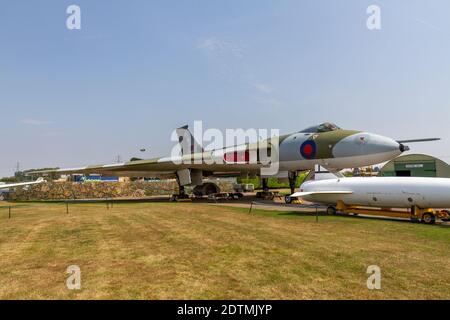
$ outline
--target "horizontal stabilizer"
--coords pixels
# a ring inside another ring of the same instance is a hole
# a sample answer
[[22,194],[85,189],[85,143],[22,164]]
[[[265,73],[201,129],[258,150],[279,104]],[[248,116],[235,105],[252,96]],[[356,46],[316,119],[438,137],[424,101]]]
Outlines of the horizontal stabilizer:
[[291,197],[295,198],[300,197],[300,198],[305,196],[314,195],[330,195],[337,194],[335,195],[344,194],[353,194],[353,191],[312,191],[310,192],[298,192],[291,195]]

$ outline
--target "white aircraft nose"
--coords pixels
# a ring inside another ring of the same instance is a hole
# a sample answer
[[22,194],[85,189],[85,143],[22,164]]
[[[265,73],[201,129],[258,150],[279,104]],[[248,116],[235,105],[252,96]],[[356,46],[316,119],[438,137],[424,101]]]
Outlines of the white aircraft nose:
[[336,157],[351,157],[369,155],[386,154],[387,157],[395,157],[406,151],[407,147],[390,138],[370,133],[358,133],[345,138],[336,144],[333,150],[333,155]]

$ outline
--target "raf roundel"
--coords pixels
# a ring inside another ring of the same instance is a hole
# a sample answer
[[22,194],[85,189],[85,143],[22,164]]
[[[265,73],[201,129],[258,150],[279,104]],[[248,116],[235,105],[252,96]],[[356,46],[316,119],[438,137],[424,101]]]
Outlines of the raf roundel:
[[315,142],[311,140],[308,140],[302,144],[300,148],[300,152],[303,158],[310,160],[315,158],[316,154],[317,147]]

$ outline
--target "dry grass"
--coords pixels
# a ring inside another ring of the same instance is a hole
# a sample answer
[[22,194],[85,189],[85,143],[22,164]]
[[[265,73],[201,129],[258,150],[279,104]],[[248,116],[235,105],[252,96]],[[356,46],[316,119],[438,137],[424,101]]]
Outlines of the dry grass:
[[[450,228],[389,221],[339,217],[322,217],[317,225],[314,217],[302,216],[293,213],[256,211],[251,216],[244,209],[198,204],[147,203],[143,204],[121,204],[108,211],[104,205],[72,205],[70,214],[66,215],[64,206],[56,204],[33,204],[13,208],[13,218],[8,220],[6,207],[0,207],[0,299],[6,299],[387,299],[450,299]],[[82,291],[70,291],[65,287],[66,269],[71,264],[80,265],[82,272]],[[376,264],[382,268],[382,291],[371,291],[366,288],[367,266]]]

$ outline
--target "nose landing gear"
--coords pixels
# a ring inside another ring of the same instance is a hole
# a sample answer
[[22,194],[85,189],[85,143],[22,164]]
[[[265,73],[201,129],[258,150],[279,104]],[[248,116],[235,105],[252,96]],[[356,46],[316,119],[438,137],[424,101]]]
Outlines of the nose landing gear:
[[290,188],[291,194],[294,194],[295,192],[297,179],[298,177],[298,172],[289,172],[288,175]]
[[190,199],[188,194],[186,194],[185,189],[185,187],[179,185],[179,193],[177,194],[175,194],[170,197],[170,201],[172,202],[176,202],[182,200],[186,200]]

